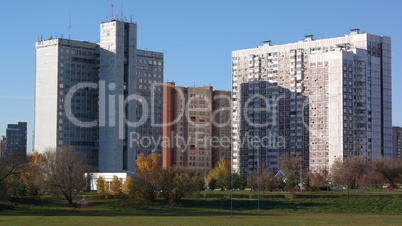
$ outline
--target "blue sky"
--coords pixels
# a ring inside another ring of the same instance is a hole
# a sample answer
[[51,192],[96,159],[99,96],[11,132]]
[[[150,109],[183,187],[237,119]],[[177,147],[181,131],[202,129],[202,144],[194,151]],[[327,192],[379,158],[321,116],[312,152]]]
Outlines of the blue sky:
[[32,139],[34,108],[34,60],[35,52],[34,45],[39,35],[46,39],[52,37],[68,36],[69,17],[71,17],[71,39],[99,42],[99,24],[111,16],[110,3],[114,3],[114,15],[130,17],[138,24],[138,48],[165,52],[165,81],[175,81],[178,86],[195,86],[212,85],[216,89],[231,90],[231,51],[240,49],[253,48],[261,44],[263,40],[272,40],[272,44],[283,44],[299,41],[305,34],[313,34],[316,39],[336,37],[348,33],[350,28],[360,28],[362,32],[390,36],[392,41],[393,97],[393,124],[402,126],[402,120],[399,116],[402,112],[401,98],[402,90],[399,86],[402,82],[402,26],[401,1],[374,1],[370,0],[360,1],[293,1],[287,0],[277,1],[252,0],[248,1],[232,0],[205,0],[201,1],[181,0],[154,0],[140,1],[118,0],[80,0],[58,1],[41,0],[27,1],[2,1],[1,8],[3,18],[0,37],[0,135],[4,135],[7,124],[22,121],[28,121],[28,150],[32,149]]

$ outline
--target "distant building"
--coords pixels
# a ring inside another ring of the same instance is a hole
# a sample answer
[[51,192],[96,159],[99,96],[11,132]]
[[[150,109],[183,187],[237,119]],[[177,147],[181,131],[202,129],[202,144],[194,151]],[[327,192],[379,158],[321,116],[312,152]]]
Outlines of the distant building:
[[27,123],[25,122],[18,122],[18,124],[8,124],[6,131],[5,145],[5,149],[2,148],[4,148],[3,144],[4,140],[1,141],[2,151],[2,159],[6,160],[7,161],[16,161],[14,160],[20,161],[25,160],[27,155]]
[[0,136],[0,159],[4,158],[2,156],[4,150],[5,152],[6,146],[6,137],[4,136]]
[[163,139],[169,140],[163,144],[163,167],[168,168],[172,166],[181,166],[192,170],[205,177],[209,171],[220,158],[226,158],[230,162],[231,155],[230,128],[230,91],[213,91],[213,87],[183,87],[175,86],[175,83],[165,83],[163,90]]
[[59,38],[36,42],[35,110],[34,150],[42,152],[49,148],[69,146],[86,156],[86,162],[98,167],[101,172],[134,171],[136,155],[143,152],[146,156],[153,152],[161,153],[161,147],[155,144],[147,145],[139,145],[130,138],[143,137],[152,137],[155,141],[161,137],[161,127],[156,127],[151,123],[160,124],[162,120],[162,86],[152,85],[163,82],[163,53],[137,49],[137,24],[130,22],[114,20],[100,24],[100,43],[92,43]]
[[[101,173],[89,173],[90,177],[89,184],[90,182],[90,190],[92,191],[96,191],[97,189],[97,182],[100,177],[101,177],[104,179],[105,183],[105,187],[106,191],[110,191],[110,185],[113,180],[114,176],[117,176],[123,185],[124,183],[128,177],[134,177],[135,174],[130,172],[103,172]],[[88,177],[88,173],[85,173],[85,177]]]
[[402,127],[398,127],[394,126],[393,128],[392,126],[392,156],[394,159],[398,158],[402,158]]

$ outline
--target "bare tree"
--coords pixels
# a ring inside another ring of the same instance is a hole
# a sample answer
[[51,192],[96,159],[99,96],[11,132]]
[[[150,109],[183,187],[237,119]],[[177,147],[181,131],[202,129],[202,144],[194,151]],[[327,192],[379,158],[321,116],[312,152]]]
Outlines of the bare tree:
[[8,181],[9,178],[15,175],[19,175],[25,168],[26,164],[26,155],[25,158],[21,156],[21,158],[14,158],[10,160],[4,160],[0,159],[0,199],[3,198],[7,197],[7,190],[9,186]]
[[331,170],[331,174],[335,184],[345,186],[347,187],[349,194],[350,189],[357,187],[360,179],[367,173],[369,168],[367,162],[362,158],[347,158],[342,160],[337,158],[332,166]]
[[279,159],[279,168],[284,174],[285,179],[286,177],[286,187],[289,188],[294,188],[300,181],[301,156],[297,156],[285,154],[282,154]]
[[399,180],[402,176],[402,160],[398,159],[394,159],[381,157],[382,158],[377,158],[373,160],[372,167],[373,171],[377,173],[382,177],[384,181],[388,182],[392,186],[397,184]]
[[252,173],[247,179],[247,185],[253,190],[260,190],[264,191],[266,187],[267,183],[267,182],[270,178],[268,177],[272,174],[271,173],[267,167],[265,162],[258,162],[257,165],[256,169],[254,169]]
[[44,189],[56,194],[63,194],[69,204],[71,204],[74,197],[85,188],[86,184],[85,173],[90,171],[90,166],[86,164],[84,156],[69,147],[61,147],[63,148],[51,149],[42,154],[42,159],[39,168],[41,177],[38,182],[40,186]]
[[329,175],[328,171],[324,169],[323,171],[319,172],[311,172],[309,173],[310,183],[313,186],[328,186],[329,182]]

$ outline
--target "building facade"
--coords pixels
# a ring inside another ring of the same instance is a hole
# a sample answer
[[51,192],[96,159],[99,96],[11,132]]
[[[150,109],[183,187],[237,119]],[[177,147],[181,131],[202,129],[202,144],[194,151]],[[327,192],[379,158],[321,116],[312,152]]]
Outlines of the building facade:
[[49,148],[70,146],[86,156],[87,162],[97,167],[101,172],[113,172],[125,170],[132,171],[135,166],[135,159],[138,153],[148,154],[154,151],[161,153],[160,146],[148,146],[140,145],[132,139],[138,136],[153,136],[157,138],[161,136],[161,128],[152,126],[150,107],[154,107],[153,115],[155,123],[161,122],[161,104],[162,87],[154,84],[163,82],[163,53],[141,50],[137,49],[137,25],[130,22],[114,20],[100,24],[100,43],[92,43],[59,38],[36,42],[35,102],[35,123],[34,150],[42,152]]
[[79,88],[78,84],[91,83],[97,84],[99,80],[99,73],[96,67],[99,56],[98,46],[93,43],[84,42],[65,39],[51,39],[49,40],[36,42],[35,93],[34,150],[41,152],[58,147],[69,146],[86,156],[87,162],[93,165],[97,165],[98,161],[98,128],[96,125],[90,126],[80,122],[90,123],[97,120],[98,116],[98,89],[94,88]]
[[223,158],[229,163],[231,162],[231,111],[230,113],[232,103],[231,98],[231,91],[221,91],[217,90],[212,92],[212,109],[211,118],[213,122],[212,127],[212,135],[215,139],[211,141],[212,147],[212,167],[214,167],[219,160]]
[[391,40],[387,37],[368,34],[360,34],[356,29],[349,34],[335,38],[315,40],[310,36],[299,42],[281,45],[272,45],[268,42],[256,48],[236,51],[232,52],[232,67],[233,117],[232,125],[233,143],[233,170],[247,176],[256,168],[258,162],[262,162],[275,173],[278,169],[278,158],[283,154],[302,156],[302,165],[313,171],[328,170],[336,159],[361,156],[369,161],[376,156],[391,156],[392,111],[391,100]]
[[394,126],[393,128],[392,126],[392,157],[393,159],[402,158],[402,127],[398,127]]
[[0,159],[3,159],[3,152],[5,151],[6,145],[6,137],[4,136],[0,136]]
[[163,138],[166,142],[162,145],[163,151],[163,167],[168,168],[172,166],[181,166],[193,170],[202,176],[206,176],[220,158],[225,158],[230,162],[231,143],[230,140],[230,92],[226,91],[213,91],[213,87],[181,87],[177,86],[173,83],[165,83],[163,90]]
[[[161,153],[161,148],[153,142],[145,143],[140,141],[158,139],[161,135],[161,127],[154,126],[161,123],[162,113],[162,86],[156,84],[162,84],[163,80],[163,53],[141,50],[137,50],[137,25],[133,23],[126,23],[118,21],[113,21],[101,24],[100,61],[100,81],[105,82],[106,88],[101,101],[100,109],[105,109],[104,113],[99,114],[103,117],[99,120],[105,124],[99,128],[99,169],[103,172],[111,172],[117,169],[124,170],[130,170],[134,169],[136,156],[140,153],[147,155],[153,152]],[[105,110],[107,109],[115,109],[115,111]]]
[[3,160],[8,161],[25,161],[27,154],[27,122],[18,122],[18,124],[8,124],[6,131],[6,137],[2,137],[0,141],[1,151],[1,156]]

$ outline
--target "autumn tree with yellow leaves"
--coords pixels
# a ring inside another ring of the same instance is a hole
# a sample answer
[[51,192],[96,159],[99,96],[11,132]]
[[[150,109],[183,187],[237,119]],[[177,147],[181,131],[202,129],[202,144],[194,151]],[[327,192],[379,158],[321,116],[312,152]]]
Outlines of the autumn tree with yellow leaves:
[[141,153],[137,156],[135,172],[137,174],[133,183],[135,193],[139,198],[143,198],[149,201],[154,201],[156,196],[155,191],[159,189],[159,184],[158,184],[162,170],[161,157],[160,155],[153,153],[147,156]]
[[122,181],[115,175],[114,175],[112,180],[110,184],[110,193],[113,195],[117,195],[121,193],[122,191]]
[[215,167],[210,171],[207,177],[207,183],[209,183],[212,181],[216,180],[216,187],[223,188],[227,185],[229,184],[230,176],[230,170],[228,166],[228,163],[225,158],[221,158],[217,163]]
[[107,194],[106,183],[103,177],[101,176],[99,176],[97,180],[96,186],[97,190],[97,193],[100,195],[105,195]]
[[133,181],[131,177],[129,176],[128,176],[122,186],[122,192],[128,196],[131,197],[134,195],[134,190]]

